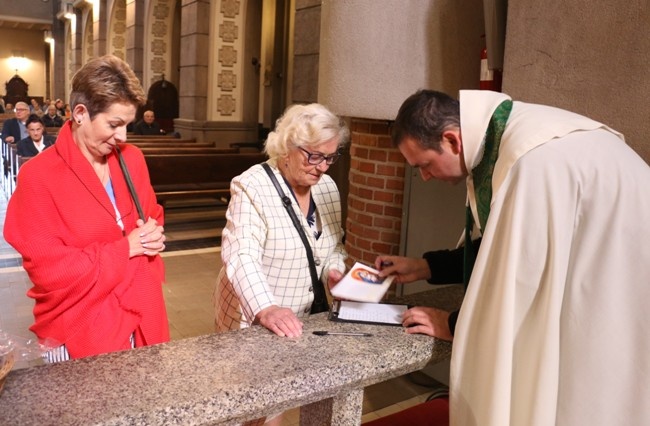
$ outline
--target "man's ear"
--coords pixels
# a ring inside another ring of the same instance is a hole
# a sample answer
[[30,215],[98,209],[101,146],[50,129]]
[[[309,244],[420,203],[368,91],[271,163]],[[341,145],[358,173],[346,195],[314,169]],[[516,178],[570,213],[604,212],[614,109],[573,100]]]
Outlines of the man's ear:
[[462,138],[459,129],[451,129],[443,132],[442,136],[450,145],[451,149],[454,154],[458,154],[462,152]]

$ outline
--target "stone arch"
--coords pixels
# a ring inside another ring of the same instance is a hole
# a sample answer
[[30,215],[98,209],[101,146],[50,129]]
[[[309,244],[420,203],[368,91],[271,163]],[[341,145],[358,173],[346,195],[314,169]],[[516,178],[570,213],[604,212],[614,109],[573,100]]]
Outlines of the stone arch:
[[174,118],[178,118],[179,114],[179,100],[178,91],[176,87],[172,82],[165,80],[163,74],[163,78],[153,83],[149,89],[147,95],[147,104],[146,108],[153,110],[157,121],[164,130],[168,133],[174,131]]
[[144,37],[144,58],[143,85],[153,84],[164,76],[173,83],[178,84],[178,68],[180,60],[180,24],[181,4],[180,0],[149,0],[147,4]]

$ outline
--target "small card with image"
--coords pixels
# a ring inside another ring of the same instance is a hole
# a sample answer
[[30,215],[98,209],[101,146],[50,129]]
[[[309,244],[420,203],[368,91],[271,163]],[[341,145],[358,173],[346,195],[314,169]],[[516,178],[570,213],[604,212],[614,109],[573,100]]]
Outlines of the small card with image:
[[357,262],[339,283],[331,289],[331,294],[335,297],[352,301],[367,302],[380,302],[393,280],[395,276],[389,276],[382,279],[378,274],[380,272],[362,263]]

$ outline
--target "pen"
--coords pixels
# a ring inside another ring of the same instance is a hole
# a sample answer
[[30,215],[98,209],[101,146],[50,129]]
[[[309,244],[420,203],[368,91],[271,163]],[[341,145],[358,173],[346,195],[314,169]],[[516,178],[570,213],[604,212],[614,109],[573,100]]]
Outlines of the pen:
[[332,335],[347,336],[351,336],[370,337],[373,335],[369,333],[359,332],[346,332],[324,331],[314,331],[313,334],[320,336]]

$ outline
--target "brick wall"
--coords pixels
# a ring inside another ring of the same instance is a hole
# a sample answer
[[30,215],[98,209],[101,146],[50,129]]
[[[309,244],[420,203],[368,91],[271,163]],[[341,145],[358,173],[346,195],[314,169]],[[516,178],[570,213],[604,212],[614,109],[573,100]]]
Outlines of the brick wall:
[[379,120],[357,119],[353,118],[350,123],[351,133],[348,214],[346,222],[346,249],[349,255],[348,266],[358,261],[372,265],[378,254],[398,254],[402,219],[403,195],[405,167],[404,159],[398,150],[391,145],[389,122]]

